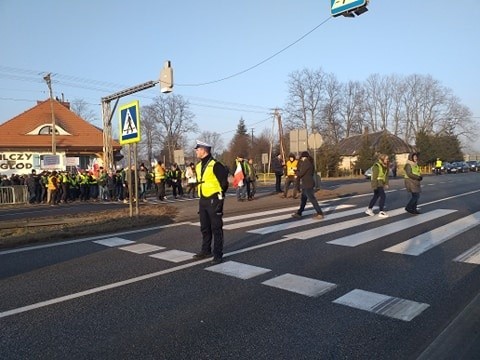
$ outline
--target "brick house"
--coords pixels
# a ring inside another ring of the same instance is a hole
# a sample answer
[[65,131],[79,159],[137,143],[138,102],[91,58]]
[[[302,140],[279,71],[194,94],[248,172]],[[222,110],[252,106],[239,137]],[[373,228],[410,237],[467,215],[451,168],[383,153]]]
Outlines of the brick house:
[[[68,170],[72,168],[92,169],[103,165],[103,131],[83,119],[70,110],[70,103],[47,99],[43,101],[38,101],[37,105],[16,116],[0,125],[0,174],[5,175],[30,173],[32,169],[41,170],[47,169]],[[52,156],[52,105],[55,118],[55,131],[56,157]],[[113,140],[114,158],[121,158],[121,145]]]
[[374,150],[377,152],[380,145],[382,136],[386,134],[395,154],[395,161],[397,168],[403,168],[403,165],[406,163],[409,153],[415,149],[410,145],[397,136],[392,134],[387,131],[386,132],[382,131],[371,133],[366,132],[363,134],[351,136],[340,141],[338,145],[341,157],[341,162],[339,168],[342,170],[350,171],[353,169],[353,165],[357,160],[359,150],[362,146],[365,136],[368,136],[369,142]]

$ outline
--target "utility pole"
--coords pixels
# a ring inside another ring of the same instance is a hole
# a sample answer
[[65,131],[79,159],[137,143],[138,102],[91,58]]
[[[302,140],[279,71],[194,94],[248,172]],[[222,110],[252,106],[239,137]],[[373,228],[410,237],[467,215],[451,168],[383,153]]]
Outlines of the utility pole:
[[282,161],[285,162],[285,155],[283,137],[283,129],[282,125],[281,116],[278,110],[276,108],[274,113],[278,123],[279,137],[280,153],[282,157]]
[[56,133],[56,126],[54,113],[53,100],[53,95],[51,83],[51,73],[46,74],[43,79],[45,80],[49,89],[50,104],[51,108],[52,128],[52,132],[51,130],[52,136],[52,155],[56,155],[56,137],[55,139]]

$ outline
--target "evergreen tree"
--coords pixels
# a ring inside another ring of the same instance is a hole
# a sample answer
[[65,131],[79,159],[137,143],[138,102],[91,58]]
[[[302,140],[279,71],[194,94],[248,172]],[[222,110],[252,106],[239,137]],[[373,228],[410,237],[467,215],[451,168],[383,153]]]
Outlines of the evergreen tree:
[[371,167],[376,160],[376,156],[375,149],[373,148],[367,133],[362,138],[362,142],[359,151],[358,155],[357,160],[354,165],[356,170],[360,170],[362,174],[369,168]]
[[429,135],[424,132],[418,132],[416,135],[416,149],[420,152],[419,163],[421,165],[434,164],[437,158],[440,158],[441,160],[450,162],[463,160],[463,153],[461,150],[460,142],[457,136],[453,135]]
[[228,165],[233,164],[235,159],[238,155],[242,155],[246,158],[250,156],[251,144],[251,140],[247,132],[247,127],[245,126],[245,122],[242,117],[239,121],[236,132],[230,143],[229,149],[228,153],[226,153],[224,158]]
[[317,152],[318,167],[317,172],[321,172],[323,178],[324,177],[339,176],[339,165],[341,160],[341,156],[337,146],[333,144],[323,144]]
[[385,131],[381,135],[378,147],[378,149],[377,149],[379,153],[388,155],[390,159],[394,159],[395,157],[395,153],[394,148],[390,140],[389,132]]
[[434,162],[439,155],[438,151],[435,148],[432,142],[432,137],[428,135],[423,131],[421,131],[416,134],[416,149],[420,154],[418,163],[422,166]]

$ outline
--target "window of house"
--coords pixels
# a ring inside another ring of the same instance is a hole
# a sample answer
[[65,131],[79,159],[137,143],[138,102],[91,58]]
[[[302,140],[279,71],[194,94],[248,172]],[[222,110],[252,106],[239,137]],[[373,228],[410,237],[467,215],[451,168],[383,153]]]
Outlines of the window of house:
[[[40,128],[38,132],[39,135],[51,135],[52,133],[52,126],[44,126]],[[59,132],[57,128],[56,130],[56,134],[59,134]]]

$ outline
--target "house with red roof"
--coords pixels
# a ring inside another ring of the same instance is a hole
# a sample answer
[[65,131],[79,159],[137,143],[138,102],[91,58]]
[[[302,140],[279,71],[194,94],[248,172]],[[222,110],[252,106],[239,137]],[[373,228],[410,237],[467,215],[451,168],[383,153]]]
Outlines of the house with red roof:
[[[44,101],[38,101],[37,105],[16,116],[0,125],[0,174],[5,175],[31,173],[31,170],[54,170],[91,169],[95,167],[103,166],[103,131],[80,117],[72,111],[68,102],[48,99]],[[114,158],[120,156],[121,145],[117,141],[113,141]],[[55,136],[51,135],[55,126]],[[54,122],[52,118],[52,109],[53,109]]]

